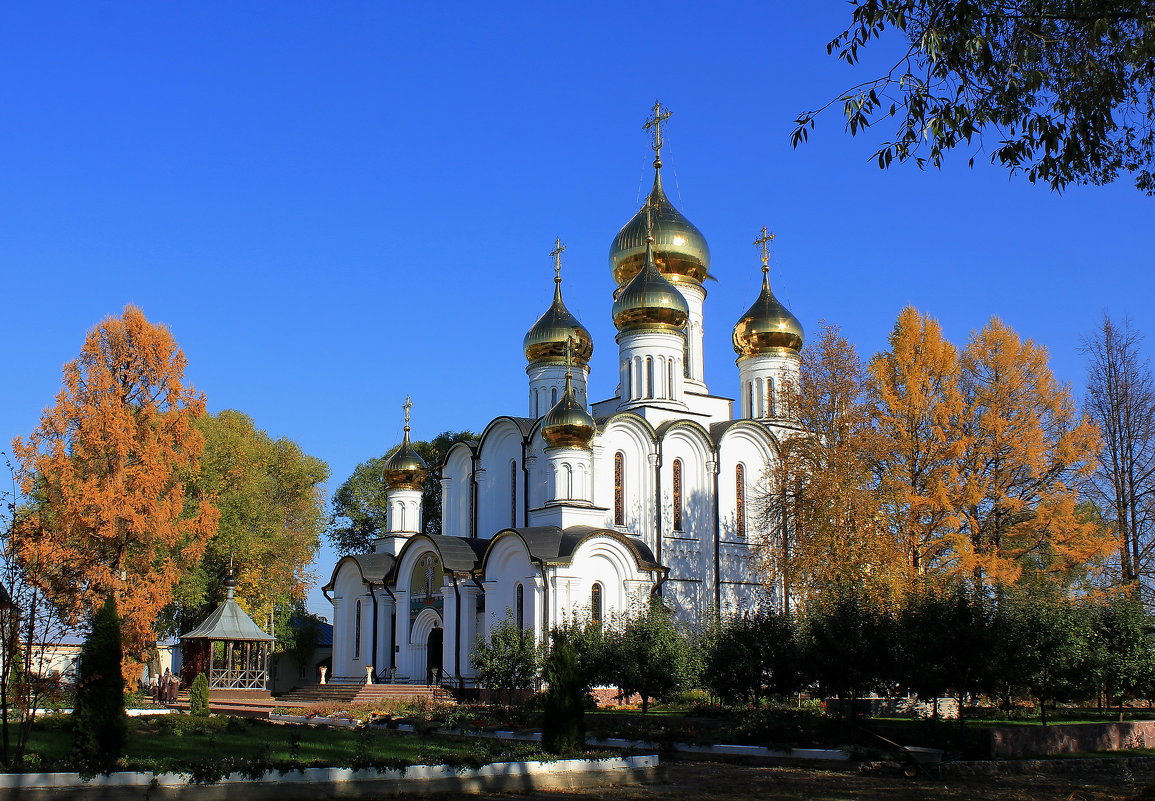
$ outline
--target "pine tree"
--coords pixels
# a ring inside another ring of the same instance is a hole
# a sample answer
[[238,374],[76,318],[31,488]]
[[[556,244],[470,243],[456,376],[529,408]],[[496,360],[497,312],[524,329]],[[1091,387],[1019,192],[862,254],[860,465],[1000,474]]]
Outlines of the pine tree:
[[580,669],[577,651],[564,632],[555,630],[552,635],[552,647],[545,663],[544,678],[548,685],[545,697],[542,738],[543,748],[550,753],[560,754],[583,750],[585,745],[585,703],[588,687]]

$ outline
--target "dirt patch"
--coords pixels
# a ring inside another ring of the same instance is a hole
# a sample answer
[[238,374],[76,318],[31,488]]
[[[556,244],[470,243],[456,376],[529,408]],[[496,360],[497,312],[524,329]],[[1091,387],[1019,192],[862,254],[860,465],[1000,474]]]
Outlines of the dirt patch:
[[1120,771],[1110,775],[1080,776],[1009,776],[936,779],[920,778],[911,779],[887,774],[864,775],[850,771],[827,771],[774,767],[757,767],[712,763],[666,761],[664,782],[650,785],[589,789],[542,791],[529,796],[508,794],[481,796],[492,800],[530,797],[560,801],[685,801],[838,801],[1038,801],[1049,798],[1064,801],[1155,801],[1155,773],[1129,774]]

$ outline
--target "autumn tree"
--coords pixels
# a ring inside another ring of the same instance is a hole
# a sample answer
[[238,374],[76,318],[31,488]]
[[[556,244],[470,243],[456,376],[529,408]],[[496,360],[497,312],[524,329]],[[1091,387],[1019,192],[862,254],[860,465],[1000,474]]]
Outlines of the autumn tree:
[[938,322],[908,306],[901,312],[889,339],[890,350],[875,356],[869,364],[871,412],[877,435],[877,449],[873,455],[878,493],[883,503],[885,519],[898,548],[902,551],[909,578],[913,579],[940,568],[951,559],[948,535],[956,523],[950,496],[957,476],[956,464],[962,448],[955,431],[963,406],[959,382],[959,360],[956,348],[944,338]]
[[959,516],[959,530],[954,542],[960,569],[978,584],[1014,584],[1025,571],[1064,581],[1108,552],[1111,543],[1099,525],[1079,508],[1079,487],[1093,472],[1100,441],[1094,423],[1077,415],[1069,390],[1056,380],[1049,367],[1045,350],[1031,341],[1023,341],[1003,322],[994,319],[973,335],[961,358],[960,386],[966,406],[956,435],[965,447],[960,460],[959,487],[953,501]]
[[[827,105],[841,105],[852,136],[893,118],[896,130],[874,155],[880,167],[906,162],[939,167],[953,148],[969,149],[972,165],[976,154],[989,151],[992,162],[1059,190],[1070,184],[1105,184],[1124,172],[1133,175],[1137,189],[1155,195],[1155,105],[1155,10],[1149,0],[852,0],[851,24],[826,46],[848,65],[858,64],[862,50],[876,40],[898,41],[901,51],[881,70]],[[793,137],[795,146],[805,140],[821,110],[800,114]]]
[[205,449],[193,484],[198,495],[214,498],[220,519],[199,563],[184,572],[166,616],[170,626],[178,633],[198,624],[224,597],[223,581],[232,567],[237,581],[237,599],[256,620],[268,620],[271,613],[276,631],[287,630],[290,617],[304,599],[311,577],[307,569],[316,554],[326,523],[323,483],[330,473],[324,461],[305,454],[297,444],[286,438],[273,439],[242,412],[227,409],[215,415],[206,415],[196,420],[196,429],[205,437]]
[[199,466],[205,440],[194,424],[204,410],[204,396],[184,384],[186,359],[166,327],[150,323],[140,309],[129,305],[119,317],[108,318],[88,333],[78,358],[63,367],[63,388],[28,439],[17,438],[13,444],[21,490],[31,506],[20,519],[14,542],[23,562],[40,568],[35,578],[51,596],[79,616],[114,598],[121,617],[126,677],[155,643],[154,622],[186,567],[199,561],[218,518],[211,500],[186,491]]
[[778,532],[762,551],[764,571],[779,592],[785,606],[841,584],[866,583],[885,596],[894,592],[892,566],[902,558],[880,518],[872,466],[879,443],[872,423],[866,371],[854,347],[832,326],[826,325],[817,341],[804,347],[798,387],[786,388],[784,400],[789,417],[798,425],[799,433],[786,439],[768,477],[768,489],[762,501],[767,531]]
[[1126,320],[1119,324],[1104,314],[1097,331],[1083,341],[1083,350],[1088,359],[1087,391],[1083,409],[1101,431],[1102,444],[1092,481],[1087,486],[1087,494],[1110,522],[1115,531],[1119,582],[1138,588],[1152,577],[1152,552],[1155,546],[1155,384],[1148,359],[1143,356],[1141,336]]
[[[373,543],[386,530],[387,514],[386,491],[382,470],[383,463],[392,450],[382,456],[370,459],[358,465],[351,476],[344,481],[333,494],[331,520],[326,534],[335,549],[343,555],[372,551]],[[452,444],[477,440],[477,435],[468,431],[445,431],[428,441],[416,441],[411,444],[429,466],[440,465]],[[422,489],[422,531],[435,534],[441,533],[441,488],[438,477],[431,473]]]

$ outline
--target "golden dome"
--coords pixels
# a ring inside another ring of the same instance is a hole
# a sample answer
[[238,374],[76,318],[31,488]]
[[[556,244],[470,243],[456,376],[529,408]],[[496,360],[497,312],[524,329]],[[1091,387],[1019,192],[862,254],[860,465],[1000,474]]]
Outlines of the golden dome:
[[565,390],[562,397],[546,415],[542,422],[542,435],[547,447],[556,447],[588,449],[596,432],[596,422],[583,406],[577,402],[573,389],[571,375],[567,370]]
[[388,489],[421,490],[428,475],[428,466],[412,446],[410,439],[409,412],[412,406],[408,397],[405,404],[405,421],[403,443],[385,459],[382,470],[384,480]]
[[689,307],[678,289],[659,272],[655,264],[651,242],[645,243],[643,267],[618,294],[612,306],[612,319],[619,332],[644,329],[682,331],[689,316]]
[[592,338],[588,331],[567,309],[562,299],[560,268],[560,252],[565,249],[559,240],[556,244],[555,289],[553,301],[550,307],[533,325],[523,340],[523,347],[527,361],[531,363],[565,364],[567,343],[570,343],[572,362],[582,366],[587,365],[593,353]]
[[689,282],[701,284],[708,275],[710,257],[707,243],[701,232],[679,211],[668,200],[662,186],[659,167],[657,167],[652,191],[643,206],[615,237],[611,246],[609,257],[613,277],[619,286],[626,284],[641,268],[645,257],[645,244],[647,233],[646,210],[653,210],[654,259],[660,272],[672,282]]
[[804,334],[803,327],[795,316],[777,300],[770,288],[768,276],[769,268],[764,263],[762,289],[757,300],[739,320],[733,329],[733,346],[740,358],[758,355],[793,353],[797,354],[801,350]]

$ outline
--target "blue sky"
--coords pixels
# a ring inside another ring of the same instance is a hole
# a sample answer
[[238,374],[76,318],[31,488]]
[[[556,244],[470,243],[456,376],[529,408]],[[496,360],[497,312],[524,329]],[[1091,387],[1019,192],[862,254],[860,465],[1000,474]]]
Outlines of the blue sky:
[[[401,402],[412,394],[415,436],[422,439],[448,428],[480,430],[495,415],[527,411],[522,335],[549,303],[554,237],[565,241],[566,303],[595,336],[592,395],[612,395],[616,375],[607,251],[614,233],[632,216],[651,180],[651,152],[640,127],[656,97],[672,110],[665,154],[667,193],[709,239],[715,276],[706,305],[707,378],[713,392],[732,396],[736,382],[730,327],[756,296],[759,277],[754,239],[762,224],[774,231],[774,290],[813,333],[822,319],[839,324],[865,355],[881,349],[899,310],[909,303],[937,317],[957,343],[995,314],[1049,349],[1056,373],[1080,394],[1085,372],[1078,347],[1105,309],[1153,334],[1152,203],[1128,185],[1071,189],[1061,196],[984,164],[968,170],[961,152],[941,171],[877,170],[872,139],[845,135],[836,109],[799,151],[788,143],[793,118],[869,75],[894,49],[884,42],[855,70],[824,53],[849,16],[846,3],[499,3],[269,2],[49,2],[12,4],[0,29],[0,332],[5,364],[0,382],[0,443],[32,430],[89,328],[133,302],[170,328],[189,358],[189,380],[206,393],[210,409],[240,408],[274,436],[288,436],[332,466],[334,487],[362,460],[383,453],[401,437]],[[333,560],[324,550],[316,570],[323,584]],[[315,591],[310,605],[325,614],[325,600]]]

